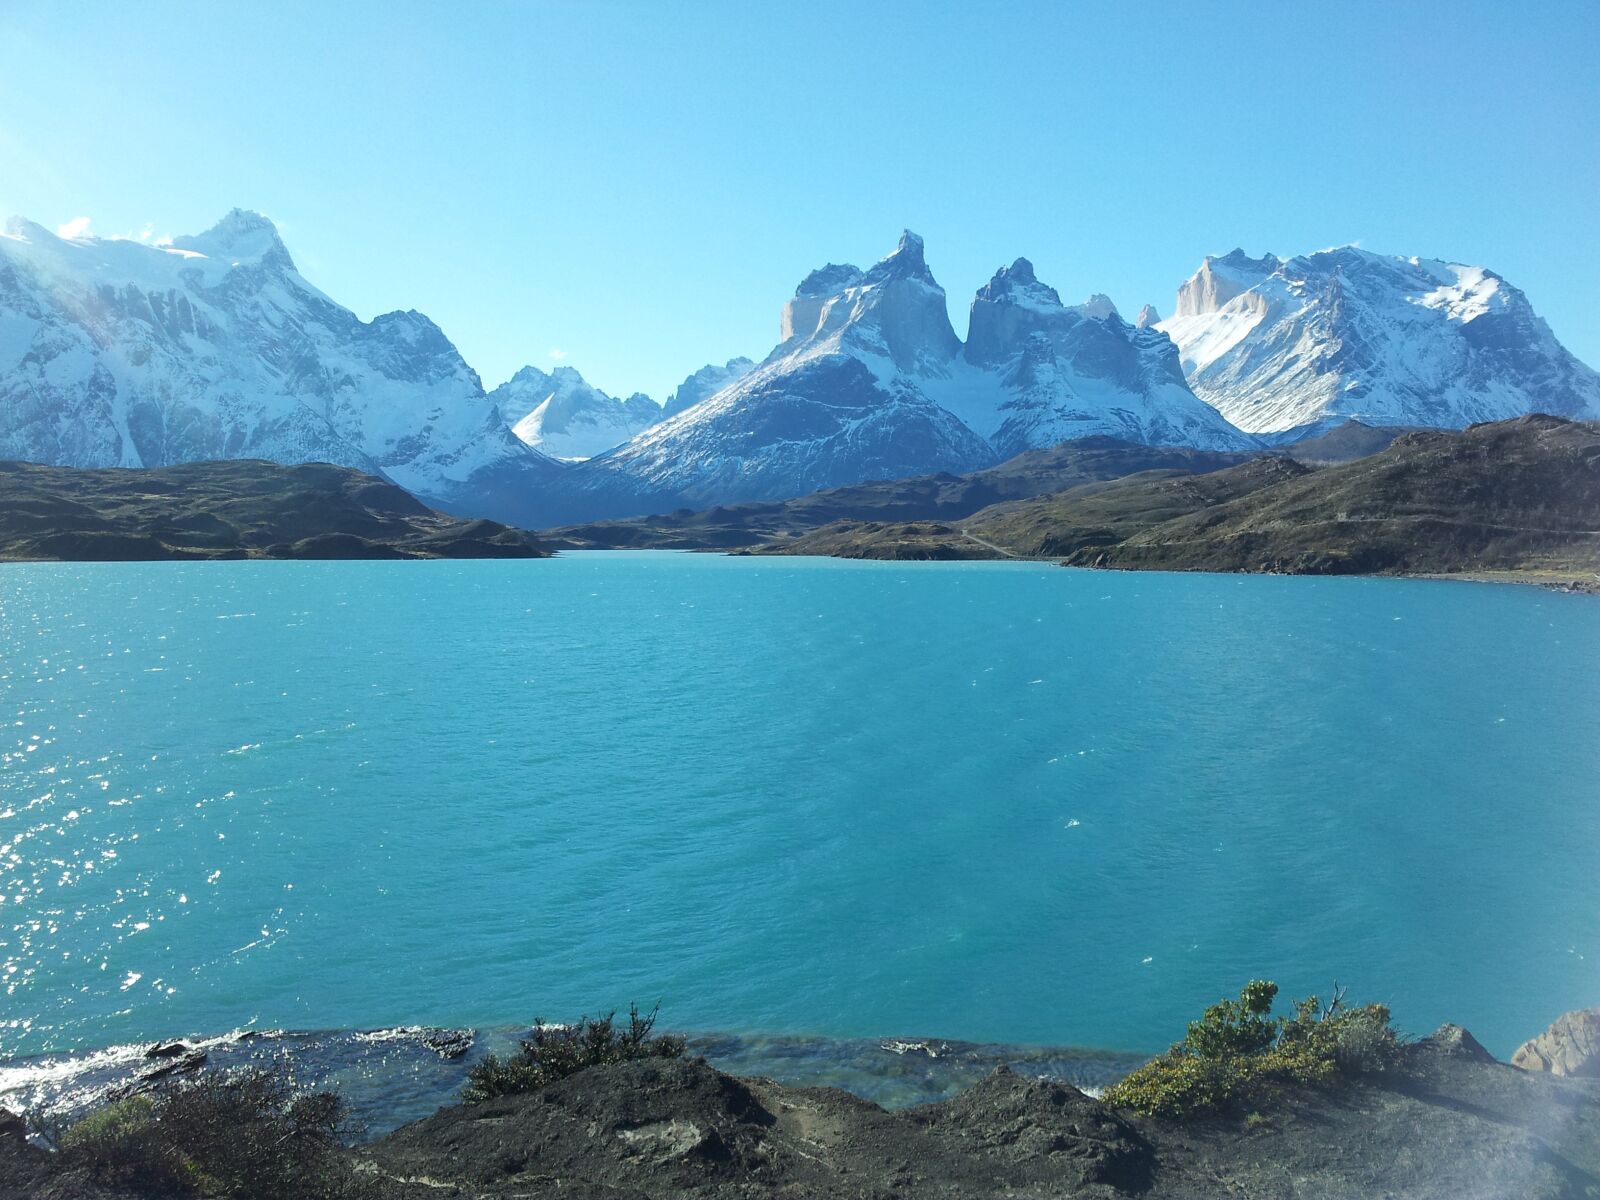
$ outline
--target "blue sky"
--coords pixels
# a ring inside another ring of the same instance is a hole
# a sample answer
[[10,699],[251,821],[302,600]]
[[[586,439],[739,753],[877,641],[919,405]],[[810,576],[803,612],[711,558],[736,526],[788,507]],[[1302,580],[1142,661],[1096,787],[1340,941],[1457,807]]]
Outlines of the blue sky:
[[1600,71],[1600,6],[1587,3],[1096,4],[406,3],[53,3],[7,0],[0,7],[0,209],[53,227],[87,215],[98,234],[198,232],[235,205],[269,214],[309,279],[363,316],[414,307],[435,318],[491,387],[524,363],[575,365],[606,391],[664,394],[691,368],[740,353],[761,358],[776,340],[780,306],[806,271],[829,260],[866,263],[889,251],[903,226],[920,232],[961,334],[972,292],[1002,263],[1025,254],[1068,303],[1103,290],[1130,316],[1146,300],[1169,312],[1174,290],[1207,252],[1298,253],[1340,243],[1489,265],[1520,286],[1573,351],[1600,367]]

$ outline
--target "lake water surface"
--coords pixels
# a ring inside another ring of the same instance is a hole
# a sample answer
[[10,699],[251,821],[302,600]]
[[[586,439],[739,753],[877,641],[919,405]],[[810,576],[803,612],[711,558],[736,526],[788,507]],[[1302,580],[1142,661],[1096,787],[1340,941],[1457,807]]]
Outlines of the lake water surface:
[[1293,995],[1345,983],[1354,999],[1386,1001],[1413,1033],[1454,1019],[1503,1055],[1556,1014],[1600,1001],[1600,601],[1517,588],[1399,581],[1096,573],[1029,564],[885,564],[614,553],[525,562],[5,565],[0,577],[0,1056],[255,1026],[299,1029],[516,1022],[661,999],[664,1023],[679,1028],[1161,1049],[1204,1004],[1255,976],[1277,979]]

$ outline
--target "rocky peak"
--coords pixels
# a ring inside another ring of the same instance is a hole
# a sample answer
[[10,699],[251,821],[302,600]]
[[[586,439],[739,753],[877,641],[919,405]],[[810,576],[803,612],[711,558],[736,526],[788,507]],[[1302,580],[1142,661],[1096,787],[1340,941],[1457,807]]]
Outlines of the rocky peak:
[[750,358],[740,356],[729,360],[724,365],[709,364],[690,374],[667,399],[663,407],[665,417],[673,416],[713,395],[749,373],[756,365]]
[[978,290],[971,305],[965,358],[973,364],[996,364],[1023,352],[1035,335],[1047,333],[1055,335],[1079,319],[1074,310],[1063,307],[1056,290],[1038,280],[1031,263],[1020,257],[1008,267],[1001,267],[986,285]]
[[1161,318],[1157,309],[1152,304],[1145,304],[1140,310],[1135,321],[1136,329],[1147,329],[1159,324]]
[[208,258],[236,265],[255,263],[269,264],[293,271],[294,265],[273,223],[259,212],[235,208],[209,229],[201,234],[175,237],[171,244],[174,248],[202,254]]
[[904,230],[894,251],[876,264],[866,274],[865,282],[880,282],[897,279],[916,279],[937,287],[926,263],[923,238],[909,230]]
[[795,297],[824,297],[834,295],[859,282],[864,274],[859,268],[851,264],[839,264],[829,263],[807,275],[798,286],[795,293]]
[[1019,257],[1008,267],[999,268],[989,282],[980,289],[974,299],[975,307],[979,301],[1025,303],[1047,308],[1060,308],[1059,294],[1052,288],[1039,281],[1029,260]]
[[1182,285],[1178,292],[1174,312],[1175,318],[1217,311],[1233,299],[1273,275],[1284,263],[1270,252],[1257,259],[1250,258],[1242,249],[1236,248],[1223,256],[1207,256],[1193,276]]
[[1075,307],[1075,311],[1085,317],[1102,320],[1120,316],[1115,305],[1109,297],[1102,293],[1095,293],[1081,304]]
[[[950,325],[944,293],[927,267],[922,238],[905,230],[894,251],[864,273],[850,274],[855,268],[831,266],[811,275],[785,307],[782,318],[782,343],[772,357],[843,351],[863,357],[889,357],[898,369],[924,375],[944,373],[947,363],[960,352],[961,344]],[[820,295],[823,286],[837,285],[837,291]]]

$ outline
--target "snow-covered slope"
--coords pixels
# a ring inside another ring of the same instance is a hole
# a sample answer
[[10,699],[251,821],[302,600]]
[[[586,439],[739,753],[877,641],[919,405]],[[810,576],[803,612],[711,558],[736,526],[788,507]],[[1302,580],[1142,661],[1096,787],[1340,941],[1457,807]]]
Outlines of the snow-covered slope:
[[1248,257],[1240,250],[1207,260],[1179,291],[1174,315],[1159,325],[1177,343],[1191,388],[1236,425],[1271,440],[1287,440],[1333,428],[1353,417],[1369,425],[1456,427],[1538,411],[1572,417],[1600,417],[1600,376],[1563,348],[1520,291],[1487,269],[1426,259],[1392,257],[1344,246],[1290,259]]
[[365,323],[303,280],[269,220],[237,209],[208,231],[161,247],[128,240],[59,237],[28,221],[12,220],[0,238],[0,456],[71,466],[155,466],[214,458],[264,458],[289,463],[320,460],[377,471],[436,505],[479,515],[518,516],[517,496],[550,485],[563,468],[514,438],[474,374],[436,325],[415,311],[387,313]]
[[663,406],[663,416],[674,416],[734,383],[755,368],[756,362],[743,356],[728,360],[725,364],[709,364],[690,374],[667,399]]
[[529,365],[489,394],[501,414],[521,442],[555,458],[568,461],[581,461],[619,445],[663,418],[662,406],[641,392],[622,401],[590,385],[574,367],[558,367],[549,374]]
[[907,232],[894,252],[867,271],[833,264],[807,277],[782,312],[783,340],[760,365],[730,385],[588,465],[626,477],[640,486],[677,495],[693,504],[790,497],[828,486],[942,470],[965,471],[996,460],[992,446],[928,396],[925,385],[949,378],[962,348],[949,323],[944,294],[926,267],[921,239]]
[[1206,449],[1243,449],[1255,444],[1193,395],[1183,377],[1176,349],[1164,333],[1125,324],[1109,298],[1098,293],[1080,306],[1063,306],[1055,290],[1038,280],[1028,259],[1021,258],[1001,270],[974,296],[961,366],[948,379],[931,382],[928,392],[988,440],[1002,457],[1076,438],[1101,435],[1149,445],[1186,445]]
[[1110,299],[1098,294],[1079,306],[1066,307],[1023,258],[999,271],[973,302],[969,342],[964,346],[950,325],[945,295],[927,267],[922,240],[907,231],[893,253],[868,270],[832,262],[805,278],[782,312],[781,342],[759,366],[594,462],[593,467],[696,504],[785,497],[828,486],[942,470],[968,471],[1026,449],[1099,434],[1150,444],[1236,449],[1256,444],[1190,393],[1167,335],[1123,323]]

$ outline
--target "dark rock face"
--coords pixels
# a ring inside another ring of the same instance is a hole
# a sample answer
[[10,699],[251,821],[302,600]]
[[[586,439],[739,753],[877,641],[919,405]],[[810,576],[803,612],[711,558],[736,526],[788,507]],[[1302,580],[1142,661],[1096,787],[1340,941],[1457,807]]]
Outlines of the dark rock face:
[[458,1059],[466,1055],[472,1048],[475,1042],[475,1034],[473,1030],[429,1028],[422,1031],[420,1038],[422,1044],[446,1060]]
[[[1027,1078],[1003,1069],[949,1101],[894,1113],[830,1088],[787,1088],[763,1079],[733,1079],[696,1060],[636,1063],[584,1071],[538,1094],[448,1109],[353,1152],[376,1182],[426,1181],[426,1189],[396,1195],[499,1197],[556,1194],[595,1200],[764,1196],[938,1200],[1061,1196],[1161,1200],[1403,1197],[1436,1200],[1562,1200],[1587,1194],[1600,1180],[1600,1084],[1514,1071],[1472,1053],[1444,1052],[1432,1038],[1411,1048],[1391,1070],[1327,1089],[1286,1086],[1254,1115],[1231,1113],[1184,1123],[1131,1118],[1057,1081]],[[1442,1039],[1460,1048],[1477,1044],[1463,1030]]]
[[[763,1079],[731,1077],[697,1059],[651,1060],[591,1068],[533,1094],[447,1108],[348,1152],[362,1196],[378,1200],[490,1200],[552,1196],[575,1200],[749,1200],[767,1196],[811,1200],[1013,1200],[1050,1197],[1165,1200],[1404,1197],[1408,1200],[1576,1200],[1600,1188],[1600,1082],[1518,1070],[1483,1059],[1465,1030],[1449,1028],[1404,1050],[1398,1062],[1380,1072],[1319,1089],[1284,1084],[1249,1113],[1234,1111],[1182,1122],[1135,1118],[1058,1081],[1030,1078],[1002,1068],[950,1101],[894,1112],[832,1088],[791,1088]],[[20,1137],[14,1120],[0,1116],[0,1197],[34,1200],[158,1200],[133,1190],[101,1189]]]
[[1512,1065],[1529,1071],[1546,1072],[1555,1075],[1600,1078],[1600,1007],[1564,1013],[1543,1033],[1523,1044],[1511,1058]]
[[698,1060],[650,1060],[583,1072],[530,1097],[514,1097],[450,1109],[400,1130],[372,1148],[387,1173],[434,1176],[442,1153],[453,1164],[452,1179],[474,1186],[534,1186],[579,1177],[610,1188],[691,1188],[739,1179],[755,1183],[773,1179],[785,1162],[785,1148],[769,1139],[777,1120],[744,1082],[719,1073]]
[[1066,1083],[1019,1077],[1004,1068],[954,1100],[916,1110],[911,1114],[958,1152],[1012,1167],[1047,1161],[1059,1170],[1059,1186],[1075,1189],[1093,1185],[1108,1185],[1121,1192],[1143,1192],[1149,1187],[1155,1165],[1153,1149],[1142,1135],[1119,1115]]

